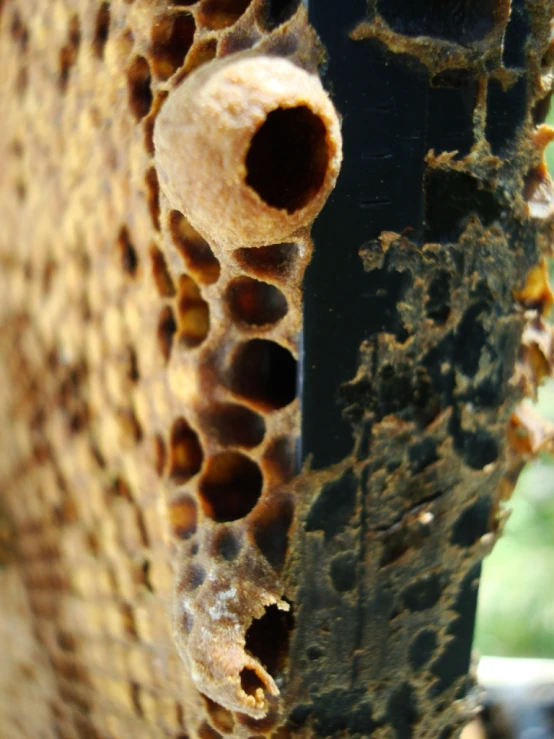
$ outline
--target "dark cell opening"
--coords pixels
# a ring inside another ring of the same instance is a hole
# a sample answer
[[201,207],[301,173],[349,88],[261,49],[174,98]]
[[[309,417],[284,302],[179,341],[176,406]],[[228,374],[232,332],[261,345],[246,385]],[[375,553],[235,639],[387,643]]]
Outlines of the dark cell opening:
[[234,356],[231,369],[230,384],[231,388],[234,392],[255,403],[265,410],[273,410],[281,408],[292,402],[296,396],[296,384],[297,378],[296,361],[289,351],[277,343],[268,340],[254,339],[241,345]]
[[265,29],[272,30],[276,28],[291,18],[299,7],[301,0],[266,0],[263,6],[261,21]]
[[200,563],[192,562],[181,580],[179,584],[179,588],[189,592],[195,590],[203,584],[206,574],[204,569]]
[[236,520],[245,516],[253,509],[261,494],[263,483],[263,479],[260,469],[256,463],[244,455],[236,452],[225,452],[208,459],[206,470],[200,482],[200,492],[204,513],[215,521],[224,522]]
[[270,565],[277,571],[281,570],[285,562],[288,543],[289,530],[292,522],[294,509],[292,501],[288,496],[270,501],[255,519],[252,525],[253,535],[257,546]]
[[236,446],[250,448],[258,446],[263,440],[265,433],[265,423],[262,416],[248,408],[235,404],[217,404],[211,408],[204,418],[204,422],[217,442],[222,446]]
[[183,13],[178,15],[158,18],[154,24],[152,31],[152,63],[154,73],[163,80],[168,79],[184,63],[185,57],[192,45],[195,32],[195,24],[194,17],[188,13]]
[[159,189],[158,179],[155,167],[152,167],[147,170],[145,177],[145,181],[147,194],[147,201],[153,226],[158,232],[160,229],[160,212]]
[[290,636],[294,626],[294,618],[291,610],[283,611],[275,605],[267,607],[264,615],[259,619],[254,619],[246,634],[245,648],[251,654],[258,659],[274,679],[285,670],[288,658]]
[[271,278],[281,280],[287,278],[294,268],[296,259],[298,255],[298,247],[292,243],[285,243],[276,245],[248,248],[243,248],[237,249],[234,253],[235,259],[240,266],[262,278]]
[[227,527],[224,527],[215,535],[212,550],[213,556],[219,557],[228,562],[234,561],[240,553],[242,544],[241,539],[233,530]]
[[165,361],[169,361],[174,337],[177,330],[177,324],[171,307],[165,306],[161,311],[158,324],[157,337],[159,347]]
[[183,495],[171,502],[168,509],[169,517],[174,535],[180,539],[187,539],[196,532],[197,520],[197,511],[195,502],[189,495]]
[[135,247],[132,243],[127,227],[123,226],[120,230],[118,236],[117,243],[120,254],[122,270],[132,277],[136,276],[138,268],[138,258]]
[[129,105],[136,120],[139,121],[149,113],[152,104],[153,98],[151,87],[151,75],[148,63],[144,57],[136,57],[131,63],[127,71],[127,78],[129,97]]
[[178,418],[173,424],[171,431],[170,444],[170,466],[169,475],[176,483],[183,483],[187,481],[199,471],[203,460],[203,453],[196,433],[183,418]]
[[498,6],[502,4],[499,0],[412,0],[408,3],[404,0],[379,0],[378,8],[381,15],[393,30],[409,36],[429,36],[457,42],[462,44],[477,41],[484,38],[493,30],[496,23],[502,21],[499,17]]
[[227,299],[231,315],[234,320],[248,325],[261,326],[277,323],[285,316],[288,310],[287,302],[282,292],[272,285],[247,277],[239,277],[231,282],[227,290]]
[[174,297],[176,292],[165,258],[162,252],[153,244],[150,249],[150,254],[152,262],[152,271],[154,279],[158,292],[161,297]]
[[108,2],[103,2],[101,5],[96,18],[93,42],[93,47],[94,55],[98,58],[103,58],[105,45],[108,39],[110,20],[110,6]]
[[169,228],[174,243],[184,260],[188,270],[198,281],[204,284],[212,284],[218,280],[220,273],[220,265],[209,245],[190,225],[184,216],[179,211],[171,210],[169,217]]
[[259,688],[260,689],[264,690],[266,686],[255,671],[253,669],[245,667],[241,672],[240,675],[241,686],[244,692],[248,695],[255,696]]
[[203,697],[206,709],[211,721],[216,728],[226,733],[233,731],[234,727],[234,721],[232,713],[226,709],[203,695]]
[[202,25],[214,30],[228,27],[234,24],[249,7],[251,0],[207,0],[203,3],[198,16]]
[[264,202],[273,207],[286,210],[292,213],[306,206],[321,188],[327,170],[329,158],[326,129],[321,119],[305,106],[292,108],[279,108],[269,113],[265,121],[253,137],[246,159],[247,173],[246,182],[260,197]]

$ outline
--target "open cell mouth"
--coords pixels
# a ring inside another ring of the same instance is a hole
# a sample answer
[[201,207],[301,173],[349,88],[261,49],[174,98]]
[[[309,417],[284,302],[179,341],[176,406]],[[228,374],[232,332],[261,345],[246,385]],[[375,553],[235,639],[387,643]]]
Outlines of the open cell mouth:
[[329,162],[329,149],[327,141],[327,130],[322,120],[306,106],[279,108],[270,112],[261,126],[253,136],[246,158],[246,182],[267,205],[293,213],[307,205],[319,192],[324,182]]

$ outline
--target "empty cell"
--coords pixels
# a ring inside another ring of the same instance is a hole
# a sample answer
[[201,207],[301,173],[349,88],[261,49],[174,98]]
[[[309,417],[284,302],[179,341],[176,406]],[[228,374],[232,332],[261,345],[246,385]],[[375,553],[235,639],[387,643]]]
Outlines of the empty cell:
[[220,273],[220,266],[209,245],[190,225],[184,216],[179,211],[171,210],[169,217],[169,226],[173,241],[184,261],[187,268],[198,281],[204,284],[212,284],[218,280]]
[[188,481],[192,477],[199,472],[203,459],[203,454],[197,434],[189,425],[184,418],[179,418],[173,422],[170,435],[170,465],[169,474],[173,481],[177,483],[183,483]]
[[260,469],[256,463],[241,453],[228,451],[215,456],[207,460],[206,469],[200,481],[200,490],[202,507],[206,515],[216,521],[223,522],[236,520],[245,516],[254,508],[261,494],[263,483],[263,479]]
[[151,87],[151,74],[149,65],[146,59],[141,56],[137,56],[130,64],[127,70],[127,80],[130,110],[138,122],[147,115],[151,108],[153,97]]
[[329,154],[327,142],[327,130],[321,119],[305,105],[292,108],[278,108],[270,112],[261,126],[253,137],[246,158],[246,183],[269,205],[292,213],[306,206],[320,190],[325,178],[329,162]]
[[284,407],[293,401],[296,396],[296,374],[297,370],[296,361],[290,351],[275,342],[261,339],[254,339],[240,345],[233,356],[230,371],[230,388],[236,393],[256,404],[263,410],[274,410]]
[[231,315],[233,319],[246,325],[261,326],[277,323],[285,316],[288,310],[287,302],[282,292],[274,286],[248,277],[241,277],[232,281],[227,288],[226,297]]

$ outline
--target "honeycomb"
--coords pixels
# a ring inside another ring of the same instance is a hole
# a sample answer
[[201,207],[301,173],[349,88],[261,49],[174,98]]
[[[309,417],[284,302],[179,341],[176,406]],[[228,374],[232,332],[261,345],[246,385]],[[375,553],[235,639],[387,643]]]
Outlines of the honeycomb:
[[[387,64],[429,91],[424,181],[425,232],[419,242],[406,223],[355,244],[368,282],[367,338],[357,344],[351,378],[340,387],[339,419],[352,431],[354,449],[323,469],[309,459],[299,472],[297,441],[302,432],[297,371],[309,273],[319,258],[309,228],[334,184],[340,158],[338,136],[314,74],[326,56],[299,0],[0,0],[1,131],[0,222],[0,587],[1,593],[0,734],[11,737],[141,737],[271,739],[318,736],[453,737],[466,718],[467,669],[455,662],[463,604],[474,595],[479,563],[502,529],[501,499],[508,498],[524,461],[552,444],[553,432],[519,400],[552,372],[554,340],[547,316],[554,299],[540,255],[551,251],[554,191],[542,157],[552,133],[544,124],[552,90],[551,4],[501,0],[454,2],[451,14],[436,3],[371,0],[351,31],[351,44],[373,44]],[[197,107],[204,87],[252,61],[310,77],[316,88],[253,121],[245,171],[234,174],[231,212],[222,200],[219,162],[229,151]],[[324,159],[296,190],[266,174],[265,134],[274,137],[291,118]],[[443,132],[437,111],[459,103],[459,130]],[[189,137],[167,129],[192,110]],[[259,222],[239,186],[245,177]],[[200,153],[187,143],[195,136],[210,143]],[[331,320],[319,303],[319,321]]]

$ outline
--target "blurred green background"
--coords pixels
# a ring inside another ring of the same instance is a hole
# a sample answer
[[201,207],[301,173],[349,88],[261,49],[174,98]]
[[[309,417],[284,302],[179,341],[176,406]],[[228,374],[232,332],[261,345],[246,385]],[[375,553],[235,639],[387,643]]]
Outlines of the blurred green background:
[[[492,553],[484,562],[483,575],[481,583],[474,645],[481,655],[554,658],[554,459],[545,455],[528,465],[522,474],[508,507],[512,512],[503,536],[497,543]],[[554,422],[554,381],[549,381],[539,391],[538,404],[542,415]],[[554,143],[546,151],[549,168],[554,177]],[[550,112],[548,123],[554,126],[554,111]],[[551,264],[551,277],[554,284],[554,264]]]

